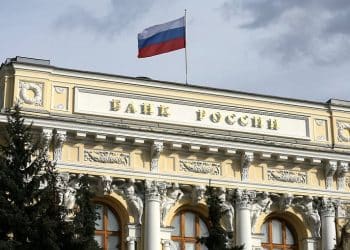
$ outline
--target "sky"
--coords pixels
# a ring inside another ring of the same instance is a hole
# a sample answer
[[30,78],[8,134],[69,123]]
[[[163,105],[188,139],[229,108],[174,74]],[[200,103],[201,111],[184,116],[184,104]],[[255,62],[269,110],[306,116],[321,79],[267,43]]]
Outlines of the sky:
[[150,26],[176,19],[184,15],[184,9],[187,9],[187,34],[188,80],[189,84],[284,97],[324,102],[331,98],[350,101],[350,0],[176,0],[49,0],[11,0],[0,0],[0,61],[4,62],[6,58],[18,56],[49,59],[54,66],[136,77],[143,76],[158,80],[185,83],[185,51],[181,50],[153,57],[141,59],[137,58],[137,33]]

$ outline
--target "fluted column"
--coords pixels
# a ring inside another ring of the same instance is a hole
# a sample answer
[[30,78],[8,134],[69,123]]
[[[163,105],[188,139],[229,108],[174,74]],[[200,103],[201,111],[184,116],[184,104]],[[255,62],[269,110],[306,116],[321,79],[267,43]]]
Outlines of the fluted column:
[[322,233],[322,250],[332,250],[335,248],[336,242],[336,236],[335,215],[335,211],[334,206],[331,200],[329,199],[324,199],[322,202],[321,213]]
[[154,181],[146,181],[146,189],[145,212],[145,223],[144,227],[145,233],[145,242],[144,249],[151,250],[160,250],[161,243],[160,240],[161,239],[160,234],[160,195],[158,189],[158,184]]
[[236,244],[239,245],[243,245],[244,243],[244,249],[247,250],[251,250],[252,248],[251,225],[251,219],[250,215],[251,207],[251,198],[249,193],[245,190],[237,190],[236,197]]

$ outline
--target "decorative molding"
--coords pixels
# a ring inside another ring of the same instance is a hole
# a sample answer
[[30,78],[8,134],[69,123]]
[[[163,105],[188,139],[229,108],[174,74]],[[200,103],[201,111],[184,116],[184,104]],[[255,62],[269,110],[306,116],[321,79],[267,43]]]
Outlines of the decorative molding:
[[350,142],[350,122],[337,121],[336,123],[338,131],[338,141],[341,142]]
[[339,162],[336,172],[337,182],[337,190],[342,191],[346,190],[345,189],[346,181],[345,176],[346,174],[349,170],[349,166],[347,162]]
[[159,159],[160,155],[163,150],[164,146],[163,147],[163,142],[156,141],[152,144],[151,153],[151,172],[159,172],[159,165],[158,167]]
[[126,200],[134,218],[137,225],[142,224],[142,217],[144,208],[143,199],[143,192],[140,191],[134,179],[129,179],[124,182],[118,185],[117,184],[113,184],[112,186],[112,190],[122,195]]
[[164,188],[160,187],[161,195],[161,203],[160,207],[161,211],[161,226],[165,227],[165,219],[169,211],[175,204],[178,201],[184,196],[184,194],[177,183],[172,183],[170,186],[165,184],[163,187]]
[[328,161],[327,163],[326,161],[325,168],[326,185],[326,189],[330,190],[331,188],[332,190],[333,181],[333,177],[337,169],[337,162],[335,161]]
[[203,161],[191,160],[180,160],[180,169],[186,172],[190,172],[202,174],[221,175],[221,167],[220,163],[214,162]]
[[220,211],[222,216],[221,219],[223,225],[228,234],[232,236],[233,235],[234,227],[234,218],[235,212],[231,202],[232,201],[231,196],[231,192],[228,191],[224,188],[219,188],[217,191],[218,198],[220,201]]
[[326,122],[326,120],[320,119],[315,119],[315,122],[317,126],[325,126]]
[[60,110],[64,110],[64,104],[58,104],[54,106],[54,109]]
[[49,147],[52,139],[53,137],[53,133],[52,129],[44,128],[42,132],[42,142],[45,149],[48,150]]
[[248,181],[249,177],[249,168],[254,158],[253,152],[245,152],[242,154],[241,161],[241,177],[242,181]]
[[64,207],[65,211],[64,211],[63,215],[66,221],[70,221],[74,219],[77,208],[78,210],[78,206],[76,203],[76,197],[77,191],[80,187],[79,182],[80,175],[70,174],[67,172],[62,172],[57,175],[57,181],[56,185],[58,192],[59,205],[63,207]]
[[270,195],[272,196],[270,197],[275,198],[275,201],[277,205],[277,208],[281,211],[283,211],[287,209],[292,206],[292,203],[294,199],[294,196],[290,193],[276,194],[274,193]]
[[192,200],[194,204],[198,204],[199,202],[205,198],[205,193],[206,189],[204,185],[200,185],[198,186],[194,186],[192,189]]
[[62,159],[62,149],[63,145],[66,140],[67,136],[66,135],[66,131],[65,131],[59,130],[61,131],[56,131],[55,135],[54,136],[54,151],[53,158],[55,162],[56,162]]
[[261,214],[262,213],[268,213],[270,212],[270,208],[272,204],[272,201],[270,197],[268,192],[262,192],[257,194],[252,205],[251,212],[251,226],[252,232],[255,232],[255,227],[257,220]]
[[268,169],[267,172],[267,179],[271,181],[283,182],[298,183],[303,184],[307,184],[307,173],[305,172],[294,171],[288,170],[282,170]]
[[329,198],[323,198],[321,204],[321,216],[326,217],[334,217],[335,215],[335,207],[333,201]]
[[[42,106],[43,98],[42,99],[43,91],[43,84],[41,83],[28,82],[20,81],[19,84],[19,89],[20,87],[19,94],[19,103],[23,103],[27,104],[32,105]],[[33,97],[28,94],[28,91],[32,91],[34,95]]]
[[110,164],[114,164],[118,167],[130,167],[130,154],[111,151],[97,150],[89,150],[85,149],[84,152],[84,161],[93,162],[106,163]]
[[295,198],[296,202],[294,205],[295,207],[300,209],[304,218],[310,229],[314,237],[318,237],[317,238],[321,236],[320,232],[321,228],[321,220],[318,209],[318,199],[314,198],[311,196],[305,196],[301,197],[297,197]]
[[66,87],[54,86],[54,89],[57,94],[62,94],[63,93],[65,89],[68,89]]
[[151,180],[146,180],[145,183],[145,193],[146,201],[156,201],[160,202],[160,191],[161,185],[157,181]]
[[113,178],[111,176],[107,175],[103,175],[102,177],[101,175],[101,181],[103,192],[106,195],[111,193],[112,191],[112,186]]
[[253,200],[254,197],[255,199],[255,192],[244,190],[237,189],[236,192],[236,201],[235,199],[236,204],[236,208],[240,210],[243,209],[251,209],[251,205]]

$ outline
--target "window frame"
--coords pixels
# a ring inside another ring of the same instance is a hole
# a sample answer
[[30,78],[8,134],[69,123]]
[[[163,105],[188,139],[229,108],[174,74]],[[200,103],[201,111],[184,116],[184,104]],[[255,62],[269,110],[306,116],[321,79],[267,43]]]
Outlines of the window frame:
[[[282,218],[271,217],[273,218],[269,218],[263,223],[263,227],[266,223],[267,225],[267,234],[268,242],[262,242],[261,245],[264,249],[271,250],[275,249],[286,250],[297,250],[299,249],[298,244],[297,235],[293,226],[285,220]],[[272,233],[273,231],[272,226],[273,228],[272,221],[275,221],[274,220],[279,222],[281,223],[282,235],[282,244],[275,243],[274,244],[272,239],[273,235]],[[286,231],[287,227],[290,232],[291,232],[294,242],[294,244],[287,244],[286,241]]]
[[[185,243],[195,243],[195,250],[199,250],[201,249],[201,245],[199,242],[197,243],[199,237],[201,232],[200,231],[200,220],[202,220],[206,227],[209,232],[209,225],[208,220],[201,215],[201,214],[196,211],[185,209],[186,210],[181,210],[176,213],[172,219],[171,224],[172,226],[174,219],[178,216],[180,216],[180,235],[178,236],[171,235],[171,240],[180,244],[180,250],[184,250],[185,248]],[[192,237],[185,236],[185,214],[187,213],[191,213],[195,215],[195,235]]]
[[[118,250],[123,250],[124,248],[122,242],[123,242],[122,237],[122,224],[120,218],[118,214],[112,207],[105,203],[101,202],[95,202],[95,205],[99,205],[102,206],[103,211],[102,212],[102,230],[99,230],[95,228],[95,232],[94,235],[101,235],[102,237],[102,249],[104,250],[108,250],[108,237],[111,236],[118,236],[119,238],[119,245]],[[115,217],[119,226],[119,231],[114,231],[108,230],[108,209],[110,210]]]

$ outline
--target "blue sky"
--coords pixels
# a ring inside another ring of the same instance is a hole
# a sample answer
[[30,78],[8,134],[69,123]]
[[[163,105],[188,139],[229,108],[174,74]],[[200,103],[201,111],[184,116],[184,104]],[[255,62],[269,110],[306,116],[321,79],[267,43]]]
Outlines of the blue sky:
[[187,31],[189,84],[201,85],[255,93],[325,102],[331,98],[350,100],[350,1],[346,0],[273,0],[223,0],[213,1],[177,0],[141,0],[137,1],[119,0],[49,0],[14,1],[0,0],[1,31],[0,52],[0,60],[4,61],[7,57],[22,56],[50,59],[52,64],[56,66],[110,73],[131,76],[145,76],[159,80],[185,82],[184,50],[144,59],[137,59],[137,33],[146,27],[175,19],[183,15],[185,7],[188,14]]

